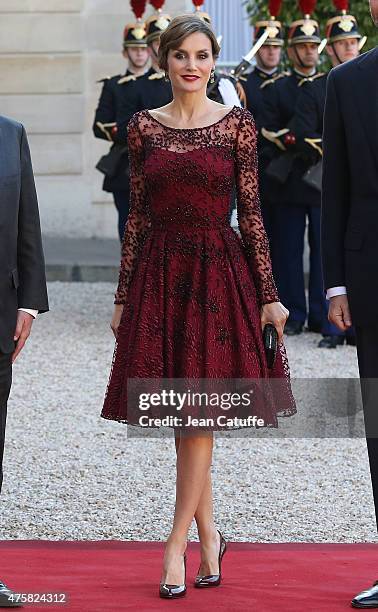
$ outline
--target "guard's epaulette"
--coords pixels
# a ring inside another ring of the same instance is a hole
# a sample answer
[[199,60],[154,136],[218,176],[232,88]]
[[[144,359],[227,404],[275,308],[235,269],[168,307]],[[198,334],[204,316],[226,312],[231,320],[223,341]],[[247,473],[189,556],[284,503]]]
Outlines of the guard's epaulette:
[[153,80],[160,79],[164,78],[164,72],[157,72],[148,76],[148,80]]
[[107,76],[103,78],[96,81],[96,83],[107,82],[105,81],[110,80],[111,77],[109,76]]
[[310,83],[316,80],[321,77],[326,76],[326,73],[322,72],[316,74],[311,77],[306,77],[299,81],[298,86],[299,87],[301,87],[304,83],[308,82]]
[[285,77],[290,76],[291,73],[288,71],[284,71],[279,73],[270,79],[269,79],[265,81],[260,85],[260,89],[262,89],[266,87],[266,86],[274,83],[278,80]]
[[120,78],[117,82],[118,85],[123,84],[131,81],[135,81],[137,79],[137,75],[133,74],[131,74]]

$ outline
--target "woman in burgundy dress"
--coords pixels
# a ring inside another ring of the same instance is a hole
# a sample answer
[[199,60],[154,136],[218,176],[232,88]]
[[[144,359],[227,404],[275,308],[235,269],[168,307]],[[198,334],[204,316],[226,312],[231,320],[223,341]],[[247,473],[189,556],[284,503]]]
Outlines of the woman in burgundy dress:
[[[280,303],[272,273],[268,243],[259,206],[255,125],[250,111],[239,107],[227,108],[207,98],[206,87],[220,49],[211,27],[193,14],[175,17],[160,38],[159,63],[171,80],[174,95],[172,103],[153,111],[146,110],[135,113],[128,126],[131,187],[131,205],[123,241],[121,266],[112,325],[116,342],[112,368],[101,417],[140,426],[139,416],[149,417],[153,428],[163,414],[160,406],[151,405],[144,413],[127,394],[127,381],[138,379],[198,379],[210,381],[217,379],[253,379],[282,381],[278,393],[272,393],[258,411],[266,426],[277,427],[277,416],[287,416],[297,412],[291,391],[287,359],[282,337],[289,311]],[[221,579],[221,561],[227,545],[213,519],[211,473],[213,434],[212,427],[187,435],[175,422],[174,429],[177,459],[176,505],[172,530],[166,544],[162,576],[159,591],[161,597],[180,597],[186,593],[185,579],[187,534],[194,516],[197,524],[201,548],[201,562],[195,584],[198,588],[217,586]],[[273,369],[268,369],[261,330],[268,321],[277,328],[280,343]],[[240,238],[228,223],[229,204],[234,182],[236,186]],[[196,412],[186,403],[179,416],[214,416],[216,410],[209,405]],[[252,416],[252,408],[240,406],[228,412],[236,417]]]

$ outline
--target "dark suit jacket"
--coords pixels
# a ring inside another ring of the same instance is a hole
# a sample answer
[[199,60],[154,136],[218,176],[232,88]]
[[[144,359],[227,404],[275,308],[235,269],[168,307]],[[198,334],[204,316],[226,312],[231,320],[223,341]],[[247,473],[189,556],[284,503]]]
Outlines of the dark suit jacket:
[[46,285],[45,270],[40,228],[38,205],[28,144],[24,126],[0,115],[0,352],[7,353],[13,352],[15,345],[13,339],[17,318],[17,311],[19,307],[34,309],[44,313],[49,310]]
[[378,152],[378,47],[332,70],[328,76],[323,138],[324,156],[322,206],[322,257],[325,289],[341,285],[346,287],[354,324],[361,325],[377,322],[378,283]]

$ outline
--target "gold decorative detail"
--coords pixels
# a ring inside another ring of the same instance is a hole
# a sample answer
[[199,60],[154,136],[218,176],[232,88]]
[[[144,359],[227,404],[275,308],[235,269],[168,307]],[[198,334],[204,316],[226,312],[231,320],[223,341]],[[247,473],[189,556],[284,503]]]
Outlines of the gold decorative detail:
[[169,23],[169,22],[166,18],[162,17],[158,17],[160,18],[156,20],[155,24],[157,28],[163,31],[168,27]]
[[[111,128],[117,125],[116,122],[108,123],[102,123],[98,121],[97,120],[96,124],[99,128],[106,136],[108,140],[112,142],[113,140],[110,133],[110,128]],[[108,130],[109,128],[109,132]]]
[[244,108],[248,107],[247,106],[247,101],[246,94],[242,85],[238,82],[236,82],[235,85],[238,97]]
[[286,71],[284,71],[280,73],[265,81],[260,85],[260,89],[264,89],[266,86],[274,83],[278,80],[284,77],[289,76],[290,76],[290,72]]
[[164,78],[165,75],[164,72],[156,72],[152,74],[148,77],[148,80],[154,80]]
[[117,83],[117,84],[121,84],[126,83],[130,81],[135,81],[137,77],[133,74],[131,74],[126,76],[125,76],[118,80]]
[[262,136],[263,136],[268,140],[273,143],[280,149],[283,151],[286,151],[286,146],[278,139],[289,132],[289,129],[285,128],[277,132],[274,132],[270,131],[263,127],[261,131]]
[[321,145],[322,143],[322,139],[320,138],[305,138],[304,141],[315,149],[316,149],[318,153],[322,156],[323,156],[323,150]]
[[279,28],[272,26],[268,27],[267,29],[269,36],[269,38],[272,39],[276,38],[280,32]]
[[303,33],[307,36],[312,36],[316,32],[316,28],[314,24],[311,22],[305,22],[300,28]]
[[144,38],[146,36],[146,32],[142,25],[138,27],[135,27],[132,31],[132,35],[136,40],[140,40]]
[[348,18],[343,18],[339,23],[339,28],[345,32],[346,33],[347,33],[351,32],[354,26],[354,22]]
[[305,77],[301,80],[299,81],[298,86],[299,87],[301,87],[304,83],[309,82],[311,83],[312,82],[321,77],[325,76],[326,73],[321,72],[316,74],[311,77]]

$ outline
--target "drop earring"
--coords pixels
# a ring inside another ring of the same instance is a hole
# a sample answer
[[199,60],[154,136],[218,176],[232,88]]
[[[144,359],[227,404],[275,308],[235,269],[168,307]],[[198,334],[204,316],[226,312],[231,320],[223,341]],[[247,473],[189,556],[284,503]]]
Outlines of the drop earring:
[[166,82],[169,82],[170,80],[169,76],[167,72],[165,72],[164,79]]
[[210,83],[214,83],[215,81],[215,68],[213,68],[210,74]]

